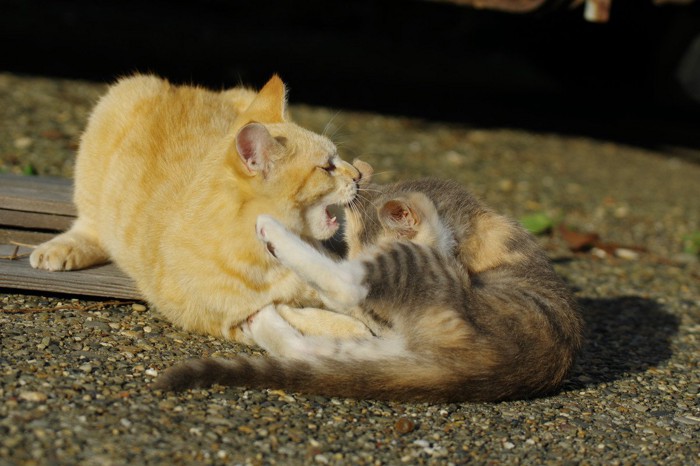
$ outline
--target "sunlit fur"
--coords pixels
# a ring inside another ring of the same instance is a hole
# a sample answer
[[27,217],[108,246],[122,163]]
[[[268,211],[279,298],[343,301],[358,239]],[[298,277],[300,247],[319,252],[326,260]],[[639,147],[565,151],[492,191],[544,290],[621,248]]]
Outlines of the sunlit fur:
[[271,214],[295,233],[311,240],[329,238],[338,226],[326,213],[326,205],[347,202],[356,195],[358,170],[338,157],[335,145],[327,138],[304,129],[285,119],[286,92],[284,83],[276,75],[258,92],[242,87],[217,93],[193,86],[176,86],[154,76],[137,75],[118,81],[96,105],[82,138],[75,168],[75,203],[80,215],[71,230],[38,247],[31,256],[31,266],[54,271],[85,268],[112,259],[133,278],[145,297],[167,318],[184,329],[240,340],[245,340],[236,326],[250,315],[271,302],[307,305],[317,302],[314,291],[274,260],[255,236],[254,224],[258,214]]
[[232,360],[199,360],[182,364],[166,371],[157,383],[158,388],[175,389],[215,384],[282,389],[334,396],[432,402],[457,401],[490,401],[538,396],[553,392],[566,377],[581,344],[582,324],[569,289],[555,273],[537,242],[515,222],[490,210],[455,182],[435,180],[408,181],[386,186],[367,184],[369,166],[356,164],[364,176],[363,187],[347,210],[348,259],[337,263],[321,255],[274,219],[263,215],[257,221],[259,239],[273,248],[276,258],[316,288],[326,307],[365,321],[377,336],[352,340],[302,335],[281,318],[275,306],[266,306],[243,326],[256,342],[268,350],[270,357],[238,357]]

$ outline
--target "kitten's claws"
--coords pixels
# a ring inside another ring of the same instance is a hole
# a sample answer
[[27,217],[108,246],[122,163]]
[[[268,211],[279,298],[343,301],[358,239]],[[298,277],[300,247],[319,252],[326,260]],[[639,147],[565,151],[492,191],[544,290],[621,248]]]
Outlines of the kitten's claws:
[[256,233],[259,240],[263,242],[267,242],[267,233],[265,228],[267,223],[273,220],[272,217],[265,215],[259,215],[256,220]]
[[271,243],[267,237],[265,229],[262,227],[257,231],[258,235],[258,238],[265,244],[266,248],[271,255],[276,258],[275,249],[274,245]]
[[276,249],[269,236],[268,231],[274,230],[275,226],[278,226],[278,222],[273,218],[269,216],[265,215],[259,215],[256,221],[256,232],[259,240],[265,244],[266,248],[271,255],[276,258]]

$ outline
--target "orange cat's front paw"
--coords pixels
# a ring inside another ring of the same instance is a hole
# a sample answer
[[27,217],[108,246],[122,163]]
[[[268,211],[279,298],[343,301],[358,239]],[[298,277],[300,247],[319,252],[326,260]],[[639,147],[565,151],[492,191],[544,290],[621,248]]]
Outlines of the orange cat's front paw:
[[79,257],[79,253],[70,244],[58,244],[50,242],[41,245],[33,251],[30,257],[30,263],[34,268],[52,271],[71,270],[77,268],[76,265],[82,262]]
[[59,236],[37,247],[30,256],[30,263],[32,267],[45,270],[52,271],[74,270],[84,268],[107,261],[108,257],[104,250],[98,245],[75,234],[69,232]]

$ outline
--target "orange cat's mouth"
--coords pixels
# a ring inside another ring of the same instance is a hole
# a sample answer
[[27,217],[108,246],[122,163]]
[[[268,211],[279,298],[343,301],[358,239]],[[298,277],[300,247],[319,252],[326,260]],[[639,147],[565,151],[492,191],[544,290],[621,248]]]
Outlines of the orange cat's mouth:
[[332,229],[337,230],[339,226],[336,216],[332,216],[327,206],[325,209],[326,221],[327,226]]
[[306,230],[305,234],[317,239],[324,240],[333,236],[338,230],[340,226],[337,218],[332,213],[331,205],[324,202],[308,210],[305,215]]

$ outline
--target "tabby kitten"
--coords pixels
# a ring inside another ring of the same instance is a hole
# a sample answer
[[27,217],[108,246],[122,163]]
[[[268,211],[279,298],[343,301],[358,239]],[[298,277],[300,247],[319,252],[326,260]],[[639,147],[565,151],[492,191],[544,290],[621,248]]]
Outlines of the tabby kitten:
[[[347,210],[349,259],[338,262],[328,259],[268,215],[257,218],[257,234],[274,257],[318,290],[327,308],[352,315],[366,322],[377,336],[350,340],[304,336],[279,317],[275,305],[267,306],[249,320],[244,331],[270,353],[270,358],[239,356],[231,360],[206,359],[187,362],[167,370],[157,382],[155,387],[174,390],[216,384],[292,390],[334,396],[415,401],[490,401],[530,397],[548,393],[557,388],[569,370],[582,340],[582,324],[571,295],[532,236],[512,221],[491,211],[454,181],[422,180],[383,186],[365,186]],[[367,166],[356,165],[367,173]]]
[[[286,89],[279,77],[275,76],[257,93],[244,87],[217,92],[189,86],[176,86],[154,76],[135,75],[112,86],[93,111],[80,145],[75,170],[75,201],[79,216],[69,231],[37,247],[29,259],[33,267],[52,271],[81,269],[113,259],[134,280],[145,297],[169,320],[185,329],[247,342],[237,326],[260,308],[272,302],[306,304],[318,302],[314,291],[292,272],[274,260],[256,238],[253,226],[258,215],[271,214],[293,232],[306,238],[322,240],[333,236],[339,224],[327,211],[329,204],[348,203],[357,193],[358,170],[339,158],[336,147],[329,139],[299,127],[286,118]],[[369,334],[365,327],[350,318],[327,312],[339,332]],[[320,317],[308,322],[310,332],[328,327]],[[303,318],[295,322],[303,327]]]

